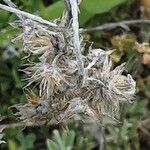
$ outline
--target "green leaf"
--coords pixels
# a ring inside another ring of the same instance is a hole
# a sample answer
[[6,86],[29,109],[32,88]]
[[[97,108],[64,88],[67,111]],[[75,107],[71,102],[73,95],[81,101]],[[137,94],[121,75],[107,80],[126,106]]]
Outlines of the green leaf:
[[9,13],[0,9],[0,27],[2,27],[7,24],[7,23],[9,19]]
[[53,141],[49,139],[48,138],[46,142],[47,144],[48,150],[58,150],[59,148],[59,146]]
[[27,6],[30,11],[35,12],[36,12],[44,8],[43,3],[41,0],[28,0],[27,2]]
[[21,145],[25,150],[28,149],[32,149],[33,147],[33,145],[36,139],[36,136],[32,133],[31,133],[26,136],[20,131],[19,131],[17,135],[17,138]]
[[76,149],[81,150],[83,149],[84,143],[84,138],[82,136],[78,136],[77,140],[76,141]]
[[80,16],[79,14],[80,19],[80,23],[81,27],[83,25],[89,20],[97,14],[101,14],[109,11],[111,11],[109,10],[116,6],[128,0],[83,0],[80,7]]
[[[101,14],[107,12],[114,7],[126,1],[127,0],[83,0],[80,7],[80,16],[79,14],[80,20],[80,25],[83,25],[96,14]],[[50,20],[55,19],[61,16],[63,12],[64,8],[64,3],[62,0],[54,3],[48,7],[39,12],[40,17],[41,16],[45,19]]]
[[25,138],[27,145],[26,143],[26,148],[31,148],[32,150],[33,146],[34,142],[35,142],[36,138],[35,134],[31,133],[29,134],[25,137]]
[[5,28],[6,29],[1,30],[0,35],[0,45],[5,46],[3,45],[7,45],[12,38],[16,35],[17,31],[18,30],[13,28],[9,26]]
[[17,144],[16,142],[10,139],[9,141],[8,139],[8,150],[24,150],[23,147],[22,147],[18,145]]
[[54,132],[54,140],[62,149],[66,147],[64,145],[62,139],[58,131],[59,130],[54,130],[53,134]]
[[64,8],[64,2],[63,1],[59,1],[54,3],[53,4],[39,12],[40,16],[42,16],[44,19],[51,20],[55,19],[61,16],[63,12]]
[[124,120],[123,126],[122,126],[120,134],[122,139],[125,141],[126,141],[130,138],[128,136],[129,130],[129,128],[133,127],[131,126],[133,125],[126,120]]
[[75,139],[75,132],[74,131],[70,131],[67,133],[66,134],[64,137],[65,145],[68,146],[72,147]]
[[83,25],[90,19],[95,15],[91,13],[90,13],[86,10],[83,8],[82,9],[81,7],[79,16],[79,20],[81,27]]
[[63,133],[61,136],[60,133],[57,131],[59,130],[54,130],[53,134],[53,138],[52,139],[54,140],[49,140],[48,138],[47,143],[47,145],[49,150],[71,150],[74,144],[75,136],[75,132],[73,131],[63,132]]
[[127,0],[83,0],[82,4],[81,2],[81,7],[88,11],[90,13],[96,14],[100,14],[106,12],[107,12],[114,7],[126,1]]
[[133,116],[144,115],[145,111],[146,113],[146,109],[145,109],[147,104],[146,101],[142,100],[136,100],[129,110],[128,113],[129,111],[129,115]]

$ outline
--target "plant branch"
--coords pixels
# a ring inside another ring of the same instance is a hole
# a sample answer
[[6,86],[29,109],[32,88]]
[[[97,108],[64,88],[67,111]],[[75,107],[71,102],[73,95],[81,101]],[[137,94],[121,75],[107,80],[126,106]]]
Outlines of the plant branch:
[[45,20],[38,16],[33,15],[27,12],[22,11],[15,8],[10,7],[5,5],[0,4],[0,8],[7,11],[14,13],[17,15],[21,15],[34,21],[39,22],[37,23],[48,25],[50,27],[57,27],[57,25],[46,20]]
[[78,15],[78,5],[77,0],[70,0],[70,4],[72,17],[72,21],[73,37],[73,44],[75,49],[77,62],[78,63],[79,73],[81,78],[79,79],[81,79],[80,83],[82,84],[83,80],[84,70],[81,51],[80,41],[79,34],[79,30]]
[[147,23],[150,24],[150,20],[142,19],[138,19],[136,20],[130,20],[118,22],[104,24],[99,26],[85,29],[80,29],[80,31],[81,33],[86,32],[96,31],[101,30],[110,30],[115,28],[118,27],[129,28],[126,26],[133,24],[141,23],[139,24],[143,23]]
[[[3,0],[8,6],[14,8],[18,9],[18,7],[12,2],[10,1],[12,0]],[[24,16],[20,15],[15,14],[22,20],[23,20],[23,17]]]

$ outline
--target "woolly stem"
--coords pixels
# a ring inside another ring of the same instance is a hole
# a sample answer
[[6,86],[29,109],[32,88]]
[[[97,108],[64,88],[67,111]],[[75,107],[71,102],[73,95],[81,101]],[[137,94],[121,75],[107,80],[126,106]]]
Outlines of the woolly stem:
[[57,25],[46,20],[42,19],[42,18],[31,14],[27,12],[22,11],[15,8],[14,8],[0,4],[0,8],[7,11],[14,13],[17,15],[21,15],[34,21],[39,22],[37,23],[48,25],[50,27],[57,27]]
[[83,64],[81,50],[80,42],[79,33],[79,29],[78,14],[78,5],[77,0],[70,0],[70,4],[72,17],[72,22],[73,38],[73,43],[75,50],[76,54],[76,58],[78,66],[79,71],[80,79],[79,83],[82,85],[84,73],[84,69]]

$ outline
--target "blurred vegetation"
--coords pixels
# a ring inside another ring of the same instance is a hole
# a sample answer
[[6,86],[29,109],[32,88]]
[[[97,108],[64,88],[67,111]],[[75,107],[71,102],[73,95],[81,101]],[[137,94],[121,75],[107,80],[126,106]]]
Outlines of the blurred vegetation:
[[[111,56],[115,66],[123,62],[127,62],[127,71],[131,73],[137,82],[137,90],[134,104],[131,106],[122,107],[121,121],[121,125],[110,125],[105,127],[106,149],[111,150],[150,150],[150,110],[150,58],[149,54],[150,50],[149,44],[150,40],[150,25],[141,24],[131,25],[130,31],[126,31],[119,27],[115,29],[107,31],[100,31],[85,33],[84,37],[89,45],[94,42],[93,47],[99,48],[110,49],[116,48],[116,52]],[[12,22],[16,19],[16,16],[0,9],[0,114],[7,117],[0,124],[11,124],[16,122],[11,109],[9,107],[18,103],[25,103],[26,99],[22,89],[24,82],[22,73],[18,71],[21,67],[22,61],[19,54],[22,47],[18,41],[15,45],[11,43],[11,39],[15,37],[19,34],[19,31],[11,27],[8,23]],[[60,134],[57,130],[52,134],[54,129],[57,129],[61,131],[59,126],[26,127],[25,129],[17,127],[15,128],[11,127],[4,130],[5,135],[4,137],[6,144],[0,145],[0,149],[17,150],[27,150],[40,149],[57,150],[60,146],[62,150],[78,149],[79,150],[98,149],[97,142],[93,134],[83,131],[82,127],[87,126],[83,124],[74,123],[68,126],[72,131]],[[96,26],[104,23],[115,22],[123,20],[128,20],[137,19],[141,17],[146,17],[143,12],[140,11],[140,4],[135,0],[83,0],[83,1],[80,7],[80,26],[84,28]],[[20,9],[42,16],[44,19],[51,20],[55,19],[62,14],[64,7],[63,0],[11,0],[18,5]]]

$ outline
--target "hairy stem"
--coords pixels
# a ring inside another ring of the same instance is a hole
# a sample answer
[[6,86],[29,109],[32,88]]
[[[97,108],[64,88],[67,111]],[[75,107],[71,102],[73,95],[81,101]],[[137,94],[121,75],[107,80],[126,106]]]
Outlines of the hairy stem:
[[76,54],[76,57],[78,65],[79,72],[81,81],[80,82],[81,85],[83,81],[84,72],[84,69],[83,64],[81,50],[80,42],[79,33],[79,29],[78,14],[78,5],[77,0],[70,0],[70,4],[72,17],[72,21],[73,37],[73,42]]
[[50,27],[57,27],[57,25],[46,20],[45,20],[38,16],[33,15],[27,12],[22,11],[15,8],[14,8],[0,4],[0,8],[7,11],[14,13],[17,15],[21,15],[34,21],[39,22],[37,23],[48,25]]

